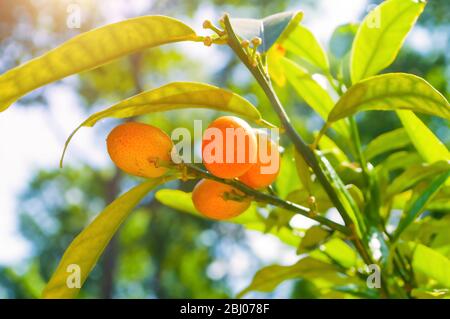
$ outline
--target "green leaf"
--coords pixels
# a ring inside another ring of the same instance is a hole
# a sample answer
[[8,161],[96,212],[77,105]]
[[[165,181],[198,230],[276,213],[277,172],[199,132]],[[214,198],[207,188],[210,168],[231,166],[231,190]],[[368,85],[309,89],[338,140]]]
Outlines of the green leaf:
[[351,57],[351,77],[353,84],[365,78],[376,74],[391,64],[395,59],[408,33],[412,28],[425,6],[425,1],[409,0],[389,0],[384,2],[369,13],[361,24],[358,30],[353,43]]
[[313,183],[311,177],[311,170],[301,155],[296,151],[294,151],[294,156],[297,173],[298,176],[301,182],[304,187],[308,192],[311,196],[312,192],[312,185]]
[[435,282],[439,288],[450,288],[450,260],[436,251],[421,244],[418,244],[414,251],[412,262],[412,266],[415,274],[419,274],[425,276]]
[[323,135],[320,139],[319,143],[319,147],[321,151],[325,153],[326,155],[331,154],[335,157],[339,164],[349,163],[350,162],[347,156],[337,144],[330,138],[326,135]]
[[294,12],[284,12],[275,14],[262,19],[250,19],[236,18],[230,19],[231,24],[236,34],[243,39],[251,40],[255,37],[258,37],[262,39],[262,43],[258,48],[259,52],[264,53],[268,51],[278,39],[281,39],[289,36],[295,26],[299,23],[303,16],[303,12],[298,11]]
[[[326,120],[335,103],[326,90],[319,85],[309,74],[294,62],[284,57],[281,60],[281,64],[285,71],[285,74],[288,81],[294,88],[297,93],[305,102],[325,120]],[[336,122],[332,127],[344,138],[349,138],[350,134],[349,129],[349,125],[346,120]]]
[[[321,278],[325,279],[332,276],[335,277],[338,271],[338,268],[332,265],[315,259],[310,257],[307,257],[302,259],[295,264],[290,266],[286,266],[274,265],[263,268],[256,273],[250,285],[238,294],[236,298],[240,298],[251,291],[271,292],[280,284],[286,280],[303,278],[308,280],[316,278]],[[343,276],[341,281],[345,282],[345,277]]]
[[336,79],[340,79],[347,87],[351,87],[350,72],[350,58],[352,43],[358,29],[359,25],[357,24],[344,24],[336,28],[331,37],[329,44],[329,53],[331,68],[331,73]]
[[346,212],[354,224],[356,233],[361,236],[364,231],[364,224],[361,217],[361,213],[357,204],[340,178],[325,156],[321,152],[317,152],[319,160],[319,164],[325,173],[328,179],[336,191],[336,193]]
[[309,29],[304,26],[299,24],[290,34],[284,41],[277,42],[286,50],[291,53],[297,58],[307,63],[323,73],[327,73],[329,69],[329,64],[327,56],[324,50],[319,42],[314,35]]
[[296,164],[295,161],[295,151],[293,147],[288,147],[282,154],[281,158],[279,175],[275,182],[275,186],[279,197],[284,198],[290,193],[295,190],[298,189],[300,181],[298,177]]
[[322,244],[329,238],[331,234],[330,231],[329,231],[318,225],[310,227],[307,231],[306,231],[304,236],[297,251],[297,255],[298,254],[304,253],[310,250],[315,249]]
[[418,153],[412,153],[404,151],[400,151],[392,154],[383,161],[377,166],[377,170],[384,172],[382,173],[387,173],[392,170],[408,167],[412,165],[417,165],[422,163],[422,159]]
[[402,148],[410,144],[411,142],[409,136],[406,131],[402,128],[400,128],[380,135],[370,142],[364,152],[367,160],[370,160],[381,154]]
[[119,227],[129,215],[134,207],[147,195],[149,191],[168,180],[167,178],[161,178],[147,181],[133,188],[115,200],[105,208],[103,212],[98,215],[91,224],[86,227],[72,242],[65,252],[57,268],[43,292],[43,298],[75,298],[79,291],[79,288],[69,288],[67,282],[71,273],[68,267],[71,265],[76,265],[80,268],[81,284],[82,286],[89,274],[94,267],[107,245]]
[[424,299],[450,299],[450,293],[449,289],[433,289],[433,290],[421,288],[415,288],[411,290],[411,295],[413,298]]
[[333,122],[342,119],[358,112],[372,110],[410,110],[417,112],[438,116],[446,119],[450,119],[450,105],[443,95],[441,94],[426,81],[419,77],[411,74],[401,73],[389,73],[366,79],[352,86],[338,101],[328,116],[328,121]]
[[412,166],[408,168],[401,174],[396,178],[391,183],[386,190],[386,196],[389,198],[406,190],[412,187],[423,180],[431,177],[438,174],[442,174],[450,171],[450,162],[441,161],[433,164],[425,164]]
[[316,210],[321,213],[326,213],[328,209],[334,207],[333,203],[330,200],[327,194],[322,187],[318,182],[315,182],[310,185],[311,189],[309,191],[304,188],[297,189],[291,192],[286,196],[286,200],[300,205],[306,207],[310,207],[311,205],[310,199],[311,195],[315,197],[315,203],[314,205]]
[[95,68],[121,57],[144,49],[174,42],[197,40],[197,35],[190,27],[175,19],[163,16],[143,16],[104,26],[81,34],[69,40],[58,47],[5,73],[0,76],[0,111],[4,110],[21,97],[31,91],[44,85],[61,79],[67,76]]
[[136,95],[122,101],[102,111],[93,114],[78,127],[74,131],[67,139],[62,157],[61,164],[68,145],[75,134],[82,127],[91,127],[96,124],[99,120],[110,117],[117,118],[128,118],[150,113],[186,108],[205,108],[228,112],[250,119],[259,124],[266,125],[262,120],[259,111],[248,101],[242,97],[232,92],[224,90],[220,88],[206,84],[193,82],[173,82],[155,89],[149,90]]
[[443,173],[434,178],[426,188],[425,190],[421,191],[420,195],[416,198],[407,210],[405,211],[404,216],[401,220],[397,228],[393,237],[398,238],[401,233],[420,215],[425,208],[427,204],[436,193],[438,192],[450,175],[450,170]]
[[321,252],[325,253],[327,257],[329,257],[332,261],[337,263],[340,266],[347,269],[354,267],[361,267],[363,264],[361,259],[359,259],[357,251],[353,250],[349,245],[342,240],[338,238],[333,238],[327,242],[320,247]]
[[427,163],[432,163],[443,160],[450,160],[450,154],[445,146],[433,133],[413,112],[407,111],[397,111],[397,114],[417,151]]

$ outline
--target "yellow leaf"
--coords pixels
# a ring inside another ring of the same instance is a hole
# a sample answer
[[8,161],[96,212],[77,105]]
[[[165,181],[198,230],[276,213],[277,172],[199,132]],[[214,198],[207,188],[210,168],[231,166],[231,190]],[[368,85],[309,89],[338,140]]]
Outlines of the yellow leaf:
[[95,220],[80,233],[72,242],[64,254],[56,270],[45,288],[43,292],[43,298],[75,298],[81,288],[74,287],[70,288],[68,284],[70,274],[77,275],[75,271],[79,270],[80,280],[82,286],[89,274],[94,267],[105,248],[119,227],[128,216],[133,208],[146,196],[149,191],[168,180],[168,178],[161,178],[147,181],[133,188],[118,198],[105,208],[105,210],[97,216]]
[[14,102],[24,95],[44,85],[61,79],[67,76],[98,67],[120,57],[148,48],[168,43],[192,40],[197,40],[197,35],[190,27],[175,19],[163,16],[143,16],[104,26],[81,34],[71,39],[54,49],[40,56],[6,72],[0,76],[0,112],[6,109]]
[[425,80],[412,74],[402,73],[388,73],[371,77],[359,82],[351,87],[344,93],[331,111],[328,116],[328,122],[333,122],[362,111],[375,110],[409,110],[413,111],[441,117],[450,120],[450,106],[445,97]]
[[76,132],[82,127],[91,127],[100,120],[107,117],[120,118],[128,118],[150,113],[186,108],[205,108],[228,112],[247,118],[258,124],[267,125],[261,118],[259,111],[248,101],[242,97],[232,92],[213,86],[207,84],[192,82],[173,82],[155,89],[146,91],[131,97],[116,104],[104,110],[92,115],[85,121],[71,134],[66,142],[62,157],[64,157],[65,150]]
[[351,55],[351,77],[353,84],[369,76],[374,75],[390,65],[395,59],[407,35],[412,28],[425,6],[425,1],[417,0],[386,0],[369,13],[361,24],[358,30],[353,43]]
[[[411,111],[403,110],[398,110],[397,114],[402,123],[402,124],[412,143],[421,157],[429,164],[435,163],[439,161],[450,161],[450,153],[446,147],[430,129]],[[445,184],[450,186],[450,179],[448,179]]]

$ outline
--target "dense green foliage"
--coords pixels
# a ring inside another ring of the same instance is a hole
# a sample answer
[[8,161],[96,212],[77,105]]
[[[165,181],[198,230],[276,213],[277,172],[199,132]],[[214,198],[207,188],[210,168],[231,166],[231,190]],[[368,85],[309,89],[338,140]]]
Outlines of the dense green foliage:
[[[229,221],[249,229],[277,236],[283,242],[297,249],[298,261],[290,266],[273,265],[260,269],[240,296],[252,291],[270,292],[286,280],[301,279],[292,296],[305,297],[421,298],[446,297],[450,288],[450,238],[448,231],[450,155],[446,147],[433,132],[433,121],[450,121],[450,108],[444,87],[435,87],[420,76],[406,73],[394,63],[406,37],[425,7],[425,3],[410,0],[386,0],[358,25],[347,25],[336,30],[326,51],[307,27],[299,23],[302,13],[286,13],[259,20],[230,19],[227,14],[220,24],[221,32],[195,32],[181,21],[151,16],[139,18],[144,24],[175,23],[176,27],[152,34],[152,38],[135,36],[136,43],[130,43],[119,34],[125,29],[134,30],[136,19],[129,20],[90,31],[69,41],[52,51],[0,75],[0,82],[6,88],[0,95],[0,109],[5,109],[17,98],[54,80],[109,62],[114,58],[160,44],[179,41],[191,41],[200,46],[204,43],[225,50],[230,47],[234,53],[231,64],[239,60],[256,79],[244,88],[228,80],[216,87],[198,83],[180,82],[144,91],[139,81],[132,80],[129,91],[143,92],[117,103],[87,120],[80,126],[91,126],[104,117],[125,118],[140,116],[143,121],[151,119],[164,129],[183,125],[179,115],[183,108],[199,107],[228,112],[253,120],[255,125],[266,125],[270,122],[285,129],[280,143],[284,148],[280,174],[269,197],[266,191],[243,190],[259,202],[242,215]],[[63,233],[47,234],[48,229],[39,223],[27,230],[33,239],[66,236],[65,240],[43,245],[37,253],[38,259],[27,273],[30,283],[22,282],[24,296],[39,296],[43,281],[39,272],[47,279],[55,268],[55,262],[81,225],[87,225],[70,245],[44,291],[44,297],[75,297],[78,291],[64,287],[67,264],[79,264],[83,270],[83,282],[105,249],[106,258],[100,262],[105,277],[111,262],[117,263],[120,281],[142,281],[153,278],[149,294],[159,297],[202,297],[227,296],[221,281],[213,283],[203,272],[211,258],[211,248],[192,239],[213,223],[200,218],[191,201],[191,184],[171,182],[161,189],[167,181],[187,177],[181,173],[192,168],[179,165],[179,170],[161,180],[144,181],[119,197],[122,176],[116,171],[112,177],[97,173],[87,174],[65,168],[69,172],[39,175],[32,189],[31,200],[39,197],[46,183],[62,183],[61,189],[66,199],[72,187],[90,185],[89,197],[68,206],[65,201],[49,210],[63,227],[55,227]],[[94,54],[82,63],[52,64],[51,74],[37,72],[46,64],[61,60],[67,47],[85,52],[88,38],[89,52],[95,52],[104,39],[114,36],[122,45],[103,48],[101,56]],[[299,118],[299,112],[315,112],[324,121],[321,131],[309,130]],[[94,294],[103,289],[102,296],[111,297],[108,279],[99,286],[95,268],[86,288]],[[174,209],[168,214],[155,200],[145,204],[127,219],[130,211],[156,187],[156,200]],[[98,202],[107,207],[88,225],[87,220],[98,212],[81,210],[81,202]],[[366,285],[373,273],[365,266],[376,264],[381,274],[381,287],[375,289]],[[257,55],[241,46],[241,40],[252,40],[256,35],[263,40]],[[308,228],[297,228],[291,221],[299,213],[319,223]],[[123,269],[122,258],[136,258],[137,272]],[[26,85],[18,85],[18,74],[37,73]],[[13,285],[17,278],[11,270],[1,270],[7,274],[7,285]],[[103,67],[83,75],[88,84]],[[206,177],[197,170],[192,170],[187,179]],[[250,101],[239,95],[251,92],[258,98]],[[79,180],[68,173],[90,180],[103,180],[102,184]],[[338,214],[345,226],[335,224],[332,213]],[[149,287],[141,283],[136,285],[137,295]],[[117,70],[127,73],[128,68],[115,61]],[[97,79],[95,89],[102,93],[102,82]],[[327,81],[326,87],[317,81],[317,74]],[[26,213],[22,215],[36,224],[36,218]],[[378,120],[385,117],[396,125],[390,125]],[[53,260],[51,265],[40,262],[39,258]],[[199,88],[208,90],[207,96],[198,94]],[[176,236],[167,236],[171,228],[176,228]],[[155,204],[159,214],[149,214]],[[112,237],[123,222],[123,226],[117,237]],[[390,66],[393,70],[376,75]],[[130,279],[128,273],[142,274]],[[107,249],[110,239],[116,242]],[[134,227],[127,236],[127,227]],[[195,246],[192,251],[184,244]],[[129,289],[124,283],[119,289]]]

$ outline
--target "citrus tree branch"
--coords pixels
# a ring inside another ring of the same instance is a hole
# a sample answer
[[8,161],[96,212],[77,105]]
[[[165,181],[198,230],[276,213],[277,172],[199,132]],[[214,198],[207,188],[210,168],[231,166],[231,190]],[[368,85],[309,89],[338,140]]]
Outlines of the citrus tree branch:
[[187,170],[187,175],[191,174],[196,178],[205,178],[229,185],[235,188],[256,201],[272,205],[299,214],[316,221],[321,224],[349,236],[351,235],[350,229],[340,224],[334,222],[318,214],[310,209],[292,202],[283,200],[276,196],[258,191],[245,185],[237,180],[220,178],[212,174],[193,164],[184,163],[182,164]]
[[306,162],[312,169],[324,189],[343,219],[346,225],[352,230],[355,246],[366,263],[369,264],[373,263],[370,255],[359,237],[355,231],[355,225],[349,214],[344,206],[335,190],[321,166],[314,153],[311,149],[305,142],[292,125],[289,118],[282,105],[272,86],[270,79],[264,70],[263,66],[259,63],[254,63],[245,52],[242,47],[239,39],[234,32],[229,17],[226,13],[223,19],[227,36],[227,43],[251,73],[265,93],[271,104],[278,116],[286,133],[294,145],[296,149],[302,156]]

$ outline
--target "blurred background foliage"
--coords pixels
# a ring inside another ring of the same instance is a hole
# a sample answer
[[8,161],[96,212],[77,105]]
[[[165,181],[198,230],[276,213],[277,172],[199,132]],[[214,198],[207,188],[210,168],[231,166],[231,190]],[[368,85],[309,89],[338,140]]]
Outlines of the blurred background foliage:
[[[254,252],[252,241],[262,241],[261,237],[252,237],[239,226],[203,220],[166,208],[150,197],[135,211],[112,241],[81,292],[80,298],[202,298],[232,297],[241,288],[249,283],[255,271],[270,260],[275,260],[281,256],[273,252],[271,257],[263,258]],[[122,174],[109,165],[105,167],[90,167],[80,158],[77,165],[71,163],[61,170],[54,167],[37,170],[18,200],[19,231],[30,245],[29,255],[14,266],[0,264],[0,298],[38,298],[46,281],[51,275],[64,251],[72,240],[103,207],[136,182],[130,177]],[[267,120],[277,122],[260,90],[227,48],[193,48],[197,44],[167,46],[143,52],[83,74],[63,80],[59,85],[69,86],[76,94],[83,113],[87,114],[141,91],[175,80],[202,81],[231,89],[241,94],[258,106]],[[0,0],[0,73],[49,49],[80,32],[112,21],[107,1]],[[162,14],[182,19],[199,28],[203,19],[217,20],[223,12],[230,12],[233,16],[260,17],[288,9],[302,9],[310,19],[321,19],[321,9],[326,3],[339,0],[306,1],[270,0],[233,1],[169,0],[133,1],[124,7],[123,17],[151,14]],[[394,64],[387,71],[409,72],[422,76],[448,98],[450,70],[448,65],[449,53],[450,2],[443,0],[431,0],[418,23],[419,40],[428,37],[434,48],[418,51],[417,46],[405,45]],[[313,131],[319,129],[322,123],[289,88],[279,93],[297,128],[306,139],[311,141]],[[186,110],[146,116],[142,121],[156,124],[167,132],[180,125],[192,129],[194,119],[210,120],[218,114],[211,111]],[[365,112],[358,116],[364,144],[381,133],[400,126],[398,119],[390,112]],[[298,281],[291,284],[283,284],[272,294],[253,293],[247,296],[310,298],[321,297],[307,281]],[[16,107],[27,108],[37,107],[46,108],[48,104],[45,88],[36,91],[24,98]],[[82,29],[70,29],[66,27],[67,7],[71,3],[78,3],[82,9]],[[436,134],[448,145],[450,140],[444,119],[422,117]],[[107,121],[95,132],[103,138],[115,123]],[[323,45],[345,46],[345,37],[352,37],[351,32]],[[272,250],[287,249],[287,255],[296,253],[277,242]],[[200,59],[196,55],[199,50],[207,50],[208,60]],[[193,185],[173,183],[173,187],[190,190]],[[78,158],[74,151],[67,155]]]

